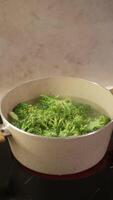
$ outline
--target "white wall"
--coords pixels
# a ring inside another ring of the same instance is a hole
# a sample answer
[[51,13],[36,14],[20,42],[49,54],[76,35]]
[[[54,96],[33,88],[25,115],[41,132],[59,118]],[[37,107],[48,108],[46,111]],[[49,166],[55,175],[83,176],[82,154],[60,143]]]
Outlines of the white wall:
[[0,96],[2,96],[6,91],[8,89],[23,81],[44,76],[53,75],[67,75],[76,76],[98,82],[105,86],[113,84],[113,1],[103,0],[75,0],[77,1],[69,0],[26,0],[12,0],[8,1],[0,1]]

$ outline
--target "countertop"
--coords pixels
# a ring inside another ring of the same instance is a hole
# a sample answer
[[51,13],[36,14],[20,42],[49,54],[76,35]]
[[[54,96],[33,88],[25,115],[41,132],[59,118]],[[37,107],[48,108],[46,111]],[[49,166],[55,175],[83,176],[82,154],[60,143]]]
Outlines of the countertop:
[[1,0],[0,3],[0,98],[9,89],[26,80],[38,78],[38,77],[62,75],[67,76],[75,76],[98,82],[104,86],[109,85],[113,85],[113,0],[75,0],[77,1],[69,0],[20,0],[22,1],[14,0]]

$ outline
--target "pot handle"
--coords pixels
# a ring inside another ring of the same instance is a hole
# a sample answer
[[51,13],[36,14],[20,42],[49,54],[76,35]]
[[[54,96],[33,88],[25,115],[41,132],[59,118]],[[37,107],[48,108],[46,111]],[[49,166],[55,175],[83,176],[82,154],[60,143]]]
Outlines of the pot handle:
[[1,115],[0,117],[0,143],[4,142],[7,137],[11,136],[11,133],[6,129],[8,128],[3,125]]

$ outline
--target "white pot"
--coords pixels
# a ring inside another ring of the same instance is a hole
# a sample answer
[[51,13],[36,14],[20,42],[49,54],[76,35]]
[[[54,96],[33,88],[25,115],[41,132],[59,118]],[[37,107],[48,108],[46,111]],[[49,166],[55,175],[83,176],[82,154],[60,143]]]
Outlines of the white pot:
[[[111,92],[97,84],[89,81],[77,78],[67,77],[53,77],[51,78],[47,78],[30,81],[23,84],[13,89],[6,94],[3,98],[1,102],[1,116],[6,129],[10,132],[12,136],[8,137],[9,143],[13,154],[17,160],[25,166],[34,171],[46,174],[55,175],[61,175],[74,174],[85,170],[90,168],[98,163],[102,159],[105,154],[111,137],[113,126],[113,97]],[[23,101],[27,101],[31,99],[37,98],[41,94],[49,94],[54,95],[69,96],[75,98],[81,98],[92,103],[102,107],[106,112],[111,119],[111,121],[104,127],[94,132],[85,135],[79,136],[75,136],[63,138],[59,137],[59,138],[40,136],[31,134],[23,131],[15,127],[7,121],[7,117],[9,112],[19,103]],[[3,139],[1,135],[1,140]]]

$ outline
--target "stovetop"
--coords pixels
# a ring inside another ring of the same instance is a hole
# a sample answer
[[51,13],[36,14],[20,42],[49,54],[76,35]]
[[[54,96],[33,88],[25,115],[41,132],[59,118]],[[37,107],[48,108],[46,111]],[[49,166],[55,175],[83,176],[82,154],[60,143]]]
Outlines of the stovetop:
[[48,200],[46,199],[52,200],[56,199],[59,200],[64,199],[73,200],[71,199],[83,200],[87,199],[88,200],[113,200],[113,135],[107,152],[105,156],[101,162],[91,169],[79,174],[59,179],[41,176],[38,174],[33,173],[27,169],[22,166],[13,156],[10,149],[9,145],[7,141],[0,145],[0,200]]

